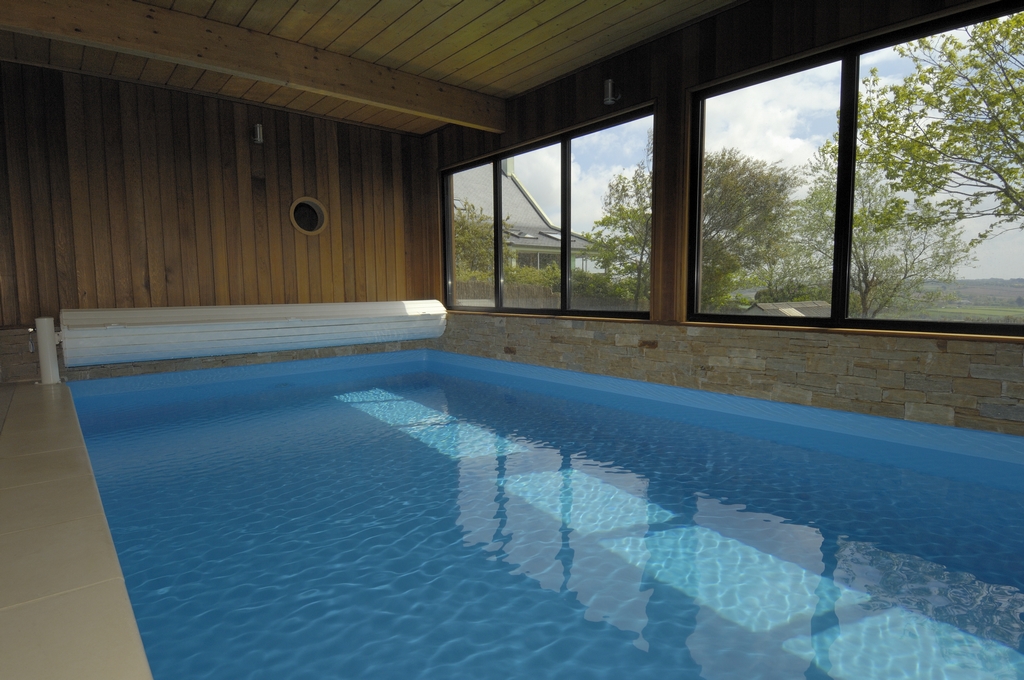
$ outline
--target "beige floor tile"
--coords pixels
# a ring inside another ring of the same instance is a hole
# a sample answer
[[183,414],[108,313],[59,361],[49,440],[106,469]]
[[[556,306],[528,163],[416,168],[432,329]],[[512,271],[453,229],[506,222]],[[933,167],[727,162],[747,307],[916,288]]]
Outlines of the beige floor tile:
[[25,419],[39,418],[49,413],[66,413],[74,411],[73,399],[69,388],[65,385],[58,385],[44,386],[25,384],[19,384],[12,396],[7,413],[8,418]]
[[74,448],[15,457],[0,458],[0,489],[3,489],[91,474],[91,468],[85,447]]
[[134,616],[127,598],[116,554],[106,524],[69,390],[64,386],[17,385],[15,389],[0,389],[0,611],[0,679],[151,679]]
[[69,522],[0,535],[0,579],[0,609],[10,606],[113,579],[122,578],[117,555],[104,518],[98,515]]
[[0,384],[0,423],[1,425],[9,407],[12,398],[15,391],[15,385],[6,384]]
[[151,675],[123,581],[116,580],[0,610],[0,665],[5,679],[22,680],[151,680]]
[[23,383],[17,385],[17,387],[11,402],[11,408],[22,406],[32,406],[41,408],[45,406],[52,406],[65,404],[71,401],[70,389],[65,384],[49,385],[39,385]]
[[75,417],[71,416],[58,424],[48,427],[31,427],[27,421],[18,421],[8,417],[0,434],[0,458],[5,458],[70,448],[85,445]]
[[34,403],[22,403],[7,410],[7,418],[3,428],[11,427],[28,430],[38,430],[50,427],[70,424],[74,425],[79,421],[73,403],[57,403],[57,405],[34,405]]
[[59,523],[102,513],[102,506],[92,475],[69,478],[0,490],[0,534]]

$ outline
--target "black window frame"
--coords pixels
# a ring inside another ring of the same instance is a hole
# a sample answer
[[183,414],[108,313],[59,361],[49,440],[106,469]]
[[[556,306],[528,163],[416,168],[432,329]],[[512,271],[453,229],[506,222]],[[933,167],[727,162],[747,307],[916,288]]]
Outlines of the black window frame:
[[[650,320],[650,312],[586,310],[571,308],[571,275],[572,265],[571,242],[571,143],[574,139],[643,118],[656,116],[654,102],[649,102],[591,123],[507,149],[491,155],[445,169],[441,176],[445,290],[445,307],[457,311],[554,316],[635,319]],[[560,145],[561,215],[560,261],[561,269],[559,308],[532,308],[508,307],[503,304],[504,275],[503,270],[500,168],[502,161],[531,151],[556,145]],[[494,227],[494,307],[454,305],[454,258],[452,177],[459,172],[488,165],[492,167]],[[652,212],[657,208],[652,196]],[[658,153],[656,139],[653,148]]]
[[[860,59],[863,55],[907,42],[1023,11],[1024,2],[998,2],[894,31],[745,76],[692,89],[690,116],[691,151],[688,163],[691,171],[688,189],[691,197],[689,213],[687,268],[686,321],[753,326],[793,327],[938,333],[971,336],[1024,336],[1024,324],[978,323],[900,319],[868,319],[849,316],[848,304],[849,300],[857,130],[857,110],[860,80]],[[702,183],[704,147],[705,101],[715,96],[836,62],[841,62],[837,186],[831,316],[826,318],[771,316],[699,312]]]

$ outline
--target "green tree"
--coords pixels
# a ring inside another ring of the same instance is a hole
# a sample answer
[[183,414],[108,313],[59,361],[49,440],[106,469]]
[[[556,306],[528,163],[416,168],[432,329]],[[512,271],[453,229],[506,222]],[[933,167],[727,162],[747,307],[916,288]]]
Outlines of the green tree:
[[896,84],[884,84],[875,70],[864,81],[860,97],[860,155],[882,171],[895,190],[911,192],[921,198],[932,198],[937,209],[950,216],[987,218],[988,224],[978,240],[1024,225],[1024,12],[1007,17],[988,21],[952,33],[921,39],[894,48],[899,55],[913,60],[914,72]]
[[[882,171],[865,160],[857,160],[851,260],[849,312],[851,316],[865,318],[899,315],[922,308],[951,297],[941,290],[927,287],[930,282],[953,283],[958,267],[971,262],[971,246],[964,241],[958,214],[951,214],[921,198],[909,199],[899,193]],[[808,195],[797,202],[789,240],[801,255],[801,265],[809,277],[808,282],[830,280],[833,255],[837,165],[837,146],[832,140],[821,147],[806,168],[809,184]]]
[[[652,162],[653,146],[652,131],[648,131],[645,156],[636,166],[631,174],[619,174],[610,181],[603,199],[603,216],[595,224],[595,229],[588,237],[591,241],[590,255],[604,271],[610,283],[605,289],[619,291],[639,309],[641,301],[649,300],[650,290],[651,227],[652,223]],[[579,272],[574,272],[574,291],[582,292],[580,285],[596,290],[602,286],[593,281],[582,282]]]
[[616,281],[605,273],[574,270],[572,284],[574,298],[579,299],[587,298],[593,300],[612,300],[616,299],[631,300],[635,289],[630,281]]
[[504,279],[506,283],[543,286],[547,288],[552,292],[559,292],[561,283],[560,265],[552,263],[543,268],[528,266],[512,266],[511,257],[506,254],[506,263],[504,271]]
[[701,217],[700,310],[705,312],[726,311],[743,311],[737,308],[741,302],[733,298],[733,290],[749,282],[764,284],[770,278],[782,279],[781,273],[769,271],[776,266],[793,267],[797,265],[795,257],[786,258],[783,253],[792,206],[791,195],[801,183],[798,171],[751,158],[733,148],[704,154]]
[[493,280],[494,260],[494,218],[469,202],[456,203],[452,222],[455,277],[457,281],[484,280]]

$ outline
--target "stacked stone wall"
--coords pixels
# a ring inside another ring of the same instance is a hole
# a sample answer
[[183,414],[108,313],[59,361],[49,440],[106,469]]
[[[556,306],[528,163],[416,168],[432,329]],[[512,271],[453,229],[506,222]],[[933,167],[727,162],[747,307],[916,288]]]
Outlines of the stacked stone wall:
[[451,313],[440,347],[446,351],[773,400],[918,421],[1024,435],[1024,341],[981,340],[847,332],[666,325],[641,322],[565,319]]

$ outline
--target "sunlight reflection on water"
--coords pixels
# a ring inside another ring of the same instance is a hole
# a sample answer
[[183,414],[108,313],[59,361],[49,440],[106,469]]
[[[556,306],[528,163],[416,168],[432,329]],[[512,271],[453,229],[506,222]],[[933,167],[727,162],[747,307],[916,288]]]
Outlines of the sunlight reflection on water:
[[[334,397],[459,461],[459,519],[466,545],[481,544],[548,590],[573,592],[585,609],[584,617],[636,633],[635,646],[649,649],[643,635],[651,589],[644,584],[647,577],[685,593],[700,607],[696,628],[686,641],[705,678],[739,678],[753,671],[742,666],[758,658],[760,677],[796,678],[813,664],[833,678],[853,680],[908,678],[950,680],[973,678],[1011,679],[1024,677],[1024,657],[1009,645],[1019,646],[1024,630],[1024,594],[1009,586],[994,586],[916,557],[884,551],[870,543],[840,540],[833,578],[826,577],[819,530],[698,494],[692,525],[650,529],[673,521],[673,514],[646,499],[647,482],[642,476],[575,455],[568,459],[558,450],[504,438],[484,427],[459,421],[443,412],[377,388]],[[758,653],[739,656],[722,653],[725,638]],[[814,617],[839,623],[812,633]]]

